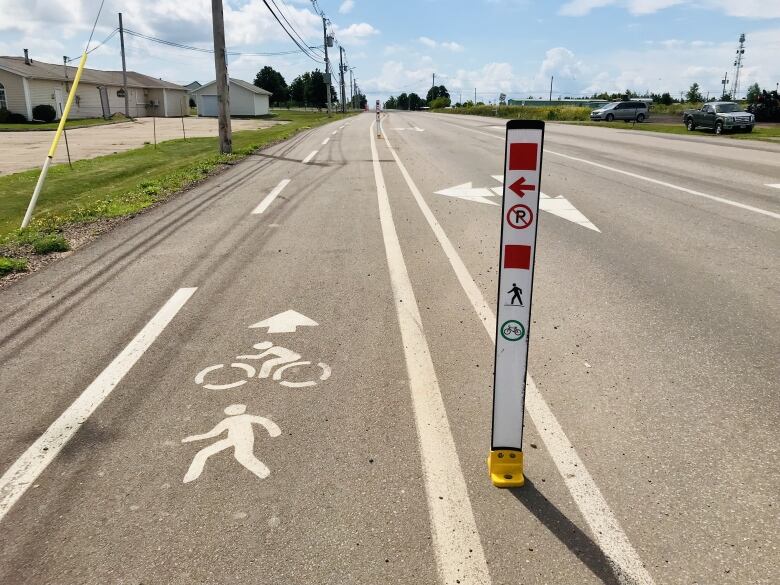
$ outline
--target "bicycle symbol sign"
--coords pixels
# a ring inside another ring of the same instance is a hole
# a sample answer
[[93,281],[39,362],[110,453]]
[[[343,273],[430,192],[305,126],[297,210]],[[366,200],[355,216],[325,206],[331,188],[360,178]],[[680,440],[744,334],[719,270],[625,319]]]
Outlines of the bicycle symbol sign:
[[518,320],[507,320],[501,327],[500,331],[503,338],[509,341],[520,341],[525,335],[525,328]]
[[530,207],[523,204],[516,204],[509,209],[506,217],[510,226],[516,229],[524,229],[530,226],[533,220],[533,213]]

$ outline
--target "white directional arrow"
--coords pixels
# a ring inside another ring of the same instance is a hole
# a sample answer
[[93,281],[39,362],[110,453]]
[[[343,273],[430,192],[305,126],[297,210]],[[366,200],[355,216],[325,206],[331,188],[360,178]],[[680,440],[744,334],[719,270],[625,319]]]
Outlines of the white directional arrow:
[[602,232],[591,222],[565,198],[563,196],[551,197],[542,192],[540,193],[539,208],[562,218],[597,232]]
[[471,181],[463,184],[435,192],[436,194],[463,199],[490,205],[498,205],[498,203],[487,198],[500,194],[486,188],[473,188]]
[[[570,202],[564,196],[551,197],[542,192],[540,194],[539,209],[547,212],[597,232],[602,232],[591,222]],[[492,175],[493,178],[503,184],[503,175]],[[491,189],[495,191],[496,187]]]
[[297,327],[310,326],[318,326],[318,323],[307,317],[293,310],[286,311],[254,324],[249,328],[268,328],[268,333],[286,333],[295,332]]

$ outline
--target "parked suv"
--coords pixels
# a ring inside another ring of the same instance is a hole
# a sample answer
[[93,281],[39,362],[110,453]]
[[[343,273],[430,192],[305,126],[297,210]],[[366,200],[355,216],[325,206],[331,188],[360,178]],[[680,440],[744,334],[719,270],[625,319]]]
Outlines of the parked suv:
[[649,110],[646,102],[636,101],[624,101],[622,102],[613,102],[597,108],[590,113],[590,120],[603,120],[608,121],[619,120],[643,122],[649,117]]

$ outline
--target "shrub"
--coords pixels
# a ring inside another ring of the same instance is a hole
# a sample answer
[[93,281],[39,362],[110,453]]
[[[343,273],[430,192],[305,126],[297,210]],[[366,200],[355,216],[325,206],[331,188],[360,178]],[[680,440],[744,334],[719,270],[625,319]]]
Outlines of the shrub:
[[46,104],[39,104],[33,108],[33,120],[39,120],[45,122],[51,122],[55,120],[56,116],[56,111],[52,105]]
[[430,102],[430,108],[434,109],[438,109],[445,108],[450,106],[451,102],[450,98],[446,97],[438,97]]
[[7,120],[7,123],[16,124],[22,124],[27,122],[27,118],[24,115],[16,113],[9,113]]
[[70,248],[65,238],[57,234],[50,234],[39,238],[33,241],[33,248],[36,254],[47,254],[55,252],[61,252],[69,250]]
[[0,257],[0,276],[15,272],[27,271],[27,261],[23,259],[19,259],[4,257]]
[[10,113],[6,108],[0,108],[0,123],[7,123]]

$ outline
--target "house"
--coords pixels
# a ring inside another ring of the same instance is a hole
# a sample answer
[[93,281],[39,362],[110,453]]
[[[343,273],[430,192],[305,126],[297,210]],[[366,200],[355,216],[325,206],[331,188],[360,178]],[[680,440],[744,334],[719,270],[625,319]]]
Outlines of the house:
[[[231,116],[257,116],[269,114],[269,102],[271,93],[248,82],[242,80],[229,78],[230,112]],[[217,117],[218,111],[216,80],[205,84],[191,92],[195,99],[199,116]]]
[[[0,56],[0,108],[4,107],[12,112],[24,115],[29,120],[33,119],[32,109],[37,105],[48,104],[54,107],[59,118],[67,100],[68,92],[76,72],[76,67],[46,63],[32,60],[25,49],[25,57]],[[127,77],[129,112],[131,117],[157,116],[162,117],[175,117],[188,114],[187,91],[184,87],[128,70]],[[69,118],[108,117],[112,114],[125,111],[122,71],[106,71],[84,68]]]

